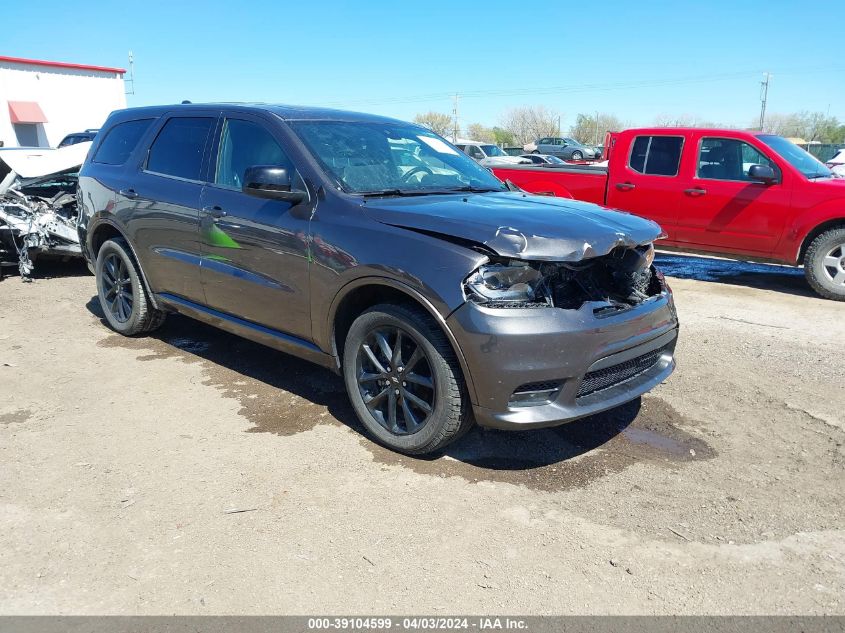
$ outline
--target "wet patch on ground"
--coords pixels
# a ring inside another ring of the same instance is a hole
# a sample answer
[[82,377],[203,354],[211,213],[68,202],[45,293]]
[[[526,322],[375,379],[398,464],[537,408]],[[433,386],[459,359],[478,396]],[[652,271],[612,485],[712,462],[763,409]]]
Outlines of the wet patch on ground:
[[378,446],[373,449],[376,459],[386,464],[398,464],[424,474],[447,477],[458,476],[472,482],[495,481],[521,485],[537,490],[554,491],[584,487],[592,481],[619,472],[636,463],[646,462],[667,467],[675,467],[681,463],[712,458],[717,454],[707,443],[684,429],[696,426],[696,421],[687,419],[658,397],[646,397],[610,411],[585,418],[555,428],[512,432],[476,428],[456,444],[447,448],[444,454],[431,458],[408,458]]
[[237,399],[241,405],[239,413],[254,425],[247,432],[291,435],[312,429],[317,424],[342,424],[355,431],[378,463],[403,466],[421,474],[446,477],[458,476],[471,482],[500,481],[548,491],[581,487],[598,478],[622,471],[630,465],[646,461],[668,467],[715,456],[715,451],[688,430],[696,425],[657,397],[646,397],[610,411],[554,428],[516,432],[477,428],[440,454],[419,459],[400,455],[376,444],[367,438],[351,407],[341,378],[326,369],[175,314],[150,338],[127,338],[114,334],[100,341],[101,346],[139,350],[141,362],[175,357],[186,362],[203,362],[206,378],[204,384],[220,389],[224,396]]
[[8,413],[0,413],[0,425],[8,425],[18,423],[23,423],[29,420],[32,416],[32,411],[25,409],[21,409]]
[[668,277],[730,284],[785,292],[807,296],[814,296],[806,282],[802,268],[779,265],[701,257],[690,255],[679,255],[662,252],[655,257],[655,265]]

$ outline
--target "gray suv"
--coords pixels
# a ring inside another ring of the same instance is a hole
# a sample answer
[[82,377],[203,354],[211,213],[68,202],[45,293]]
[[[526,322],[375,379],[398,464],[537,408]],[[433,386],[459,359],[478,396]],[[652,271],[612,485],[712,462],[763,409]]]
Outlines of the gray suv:
[[188,104],[122,110],[112,114],[96,138],[79,175],[80,240],[96,279],[99,302],[109,326],[126,336],[146,335],[162,325],[168,313],[180,313],[332,369],[343,376],[353,409],[375,441],[408,454],[431,453],[459,437],[473,423],[514,430],[556,425],[623,404],[661,383],[672,371],[678,324],[671,292],[652,262],[659,227],[651,221],[571,200],[532,196],[504,184],[448,142],[423,127],[387,118],[329,110],[268,105]]

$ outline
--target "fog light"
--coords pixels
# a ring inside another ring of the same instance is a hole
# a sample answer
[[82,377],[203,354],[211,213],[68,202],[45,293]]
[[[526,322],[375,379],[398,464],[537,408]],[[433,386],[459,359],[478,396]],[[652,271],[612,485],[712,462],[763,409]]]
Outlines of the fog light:
[[515,407],[521,407],[542,405],[551,402],[558,394],[562,386],[562,382],[556,381],[546,381],[544,382],[526,383],[515,390],[509,399],[508,406]]

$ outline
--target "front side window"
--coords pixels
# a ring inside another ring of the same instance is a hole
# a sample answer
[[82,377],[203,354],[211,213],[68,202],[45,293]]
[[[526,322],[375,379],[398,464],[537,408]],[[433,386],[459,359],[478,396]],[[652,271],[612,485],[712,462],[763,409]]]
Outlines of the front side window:
[[736,139],[712,138],[704,138],[701,142],[698,159],[697,172],[698,177],[704,179],[742,181],[750,181],[748,173],[751,166],[756,164],[769,166],[777,172],[777,166],[754,147],[747,143]]
[[146,166],[146,170],[154,173],[197,181],[201,180],[203,156],[209,135],[216,120],[210,117],[176,117],[169,120],[161,130],[150,148]]
[[637,136],[632,146],[628,167],[641,174],[667,176],[676,176],[678,172],[683,144],[683,137],[665,136]]
[[[503,191],[507,188],[489,172],[440,137],[421,127],[408,124],[384,122],[310,121],[294,121],[291,126],[330,177],[349,193],[375,194],[440,192],[467,188]],[[467,151],[477,150],[477,146],[467,146]]]
[[477,159],[481,159],[485,158],[483,152],[476,146],[468,146],[467,148],[469,151],[469,155],[473,158]]
[[251,121],[235,119],[225,119],[216,166],[214,182],[222,186],[238,189],[242,188],[246,168],[259,165],[272,165],[291,169],[290,161],[275,138],[265,128]]
[[142,119],[138,120],[128,121],[116,125],[108,132],[92,160],[96,163],[111,165],[122,165],[126,162],[141,138],[153,122],[153,119]]

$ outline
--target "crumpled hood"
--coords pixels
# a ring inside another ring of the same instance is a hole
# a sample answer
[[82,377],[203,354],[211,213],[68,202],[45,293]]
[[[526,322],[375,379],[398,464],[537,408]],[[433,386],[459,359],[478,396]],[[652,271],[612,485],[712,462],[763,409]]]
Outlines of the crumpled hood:
[[597,205],[572,200],[522,194],[517,192],[456,195],[438,195],[408,198],[370,199],[363,205],[365,213],[374,220],[394,226],[448,235],[483,244],[501,256],[525,259],[556,261],[577,261],[606,254],[618,246],[632,247],[653,242],[661,233],[660,227],[654,222],[629,214],[607,210]]

